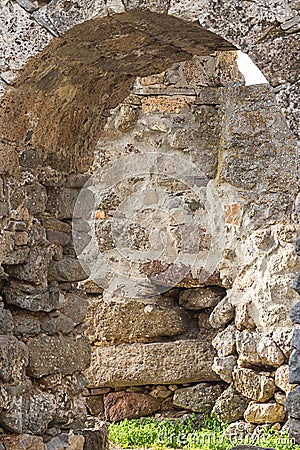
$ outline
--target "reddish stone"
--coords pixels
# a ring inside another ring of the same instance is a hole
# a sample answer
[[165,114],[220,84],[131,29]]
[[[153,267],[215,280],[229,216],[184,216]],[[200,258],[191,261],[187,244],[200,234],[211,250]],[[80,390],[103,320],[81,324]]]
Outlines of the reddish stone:
[[160,404],[158,400],[149,395],[138,393],[130,393],[121,391],[108,394],[104,398],[104,403],[106,419],[109,421],[117,421],[122,420],[126,418],[131,419],[149,415],[156,411],[160,409]]

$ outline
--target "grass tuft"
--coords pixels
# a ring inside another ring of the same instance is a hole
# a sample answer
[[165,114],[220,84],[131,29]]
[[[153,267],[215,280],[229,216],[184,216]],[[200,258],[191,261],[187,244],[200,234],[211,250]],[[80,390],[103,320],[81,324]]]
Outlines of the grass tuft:
[[155,418],[146,418],[130,420],[126,419],[118,423],[112,423],[109,427],[109,434],[110,442],[120,446],[125,449],[148,448],[160,450],[168,449],[211,450],[230,450],[236,445],[246,444],[251,445],[255,445],[267,448],[274,448],[277,450],[300,450],[300,445],[295,445],[288,437],[287,433],[283,433],[270,429],[262,429],[260,433],[244,438],[241,436],[226,436],[224,432],[228,426],[222,423],[212,416],[208,416],[201,423],[195,415],[194,417],[182,420],[173,420],[171,419],[159,420]]

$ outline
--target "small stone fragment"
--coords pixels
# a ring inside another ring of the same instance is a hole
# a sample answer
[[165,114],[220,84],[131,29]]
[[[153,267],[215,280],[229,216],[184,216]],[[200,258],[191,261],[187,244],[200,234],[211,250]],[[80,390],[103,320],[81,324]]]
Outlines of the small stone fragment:
[[236,350],[236,329],[234,325],[229,325],[226,329],[218,333],[215,337],[212,342],[213,347],[217,350],[219,358],[220,357],[225,357],[234,354]]
[[211,314],[209,320],[210,323],[213,328],[221,328],[230,322],[234,317],[235,309],[233,305],[232,305],[227,297],[226,297],[220,301],[214,309]]
[[222,380],[229,384],[233,382],[233,376],[232,378],[234,367],[236,366],[237,362],[237,356],[231,355],[224,357],[216,357],[214,358],[214,362],[212,367],[215,372],[219,375]]

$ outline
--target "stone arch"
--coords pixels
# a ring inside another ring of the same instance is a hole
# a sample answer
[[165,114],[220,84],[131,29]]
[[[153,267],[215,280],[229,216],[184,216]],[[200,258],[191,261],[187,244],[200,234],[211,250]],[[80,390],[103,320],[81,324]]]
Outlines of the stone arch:
[[[297,35],[293,28],[293,9],[286,5],[284,9],[280,10],[253,5],[255,19],[245,20],[245,26],[241,19],[249,14],[242,5],[235,12],[226,8],[220,9],[220,4],[213,2],[203,2],[187,8],[187,3],[146,5],[126,4],[125,13],[123,4],[108,6],[109,16],[93,19],[71,27],[67,32],[55,1],[51,25],[46,20],[51,12],[51,3],[33,12],[38,23],[43,23],[52,34],[59,33],[62,37],[55,39],[39,54],[30,60],[4,96],[2,105],[3,117],[3,148],[1,156],[2,174],[15,175],[19,162],[19,151],[22,146],[21,167],[21,177],[28,166],[45,167],[44,180],[52,180],[47,187],[47,194],[52,191],[54,201],[61,199],[55,185],[56,181],[65,183],[69,194],[82,185],[84,179],[76,174],[86,171],[90,166],[93,155],[92,151],[101,134],[109,110],[116,107],[127,95],[136,76],[144,76],[157,73],[174,62],[188,60],[193,54],[201,56],[214,51],[229,51],[237,47],[247,51],[276,88],[278,99],[295,95],[297,67],[290,64],[283,65],[282,70],[274,70],[268,56],[272,48],[287,53],[292,61],[293,53],[290,49],[297,41]],[[37,224],[43,215],[43,208],[36,199],[46,199],[45,190],[40,181],[31,188],[20,189],[21,200],[14,191],[13,214],[22,204],[21,213],[4,220],[6,231],[5,240],[4,267],[14,266],[9,275],[18,280],[18,266],[26,264],[25,272],[30,272],[30,263],[35,271],[41,270],[35,264],[36,255],[32,252],[32,261],[27,264],[28,252],[14,253],[9,264],[10,253],[15,251],[9,245],[8,240],[26,239],[26,227],[22,222],[31,221],[33,216],[38,219],[29,233],[29,239],[35,234],[44,233]],[[59,306],[59,289],[55,287],[30,292],[29,296],[38,298],[42,306],[29,306],[47,336],[44,317],[53,309],[74,321],[67,308],[79,307],[73,289],[71,276],[69,280],[61,279],[58,283],[65,284],[67,300],[63,307]],[[37,392],[25,391],[22,407],[16,406],[21,421],[28,404],[33,402],[48,403],[49,411],[54,400],[49,390],[45,395],[39,385]],[[38,353],[51,347],[53,352],[56,346],[54,337],[50,344],[29,334],[31,360],[34,360],[34,345]],[[46,229],[47,239],[64,239],[67,229],[56,228],[63,226],[49,219]],[[83,355],[75,369],[78,373],[87,365],[86,340],[79,340],[67,358],[72,359],[76,350],[81,349]],[[5,290],[6,302],[18,307],[28,308],[23,288],[29,288],[24,279],[18,297],[26,302],[18,305],[9,290]],[[38,366],[47,363],[37,359],[35,365],[31,362],[31,376],[44,379],[51,372],[42,372]],[[10,338],[7,349],[12,345],[20,346],[19,356],[26,360],[26,350],[10,336],[12,329],[8,327],[4,334]],[[292,136],[287,135],[288,149],[293,156],[287,163],[288,170],[293,167],[294,159]],[[51,258],[46,250],[43,261],[46,269],[49,259],[60,260],[59,250],[54,249]],[[295,110],[286,108],[291,129],[295,132]],[[23,431],[43,433],[45,429],[24,424]],[[116,62],[121,60],[124,71],[112,75],[111,70]],[[51,324],[62,334],[58,320],[51,312]],[[230,14],[234,14],[234,27],[228,26]],[[282,183],[292,179],[293,193],[295,188],[293,177],[286,177]],[[75,271],[78,278],[78,267],[71,266],[66,270]],[[269,102],[273,102],[272,94],[264,92]],[[73,344],[66,337],[65,345],[71,348]],[[284,237],[282,241],[291,245],[290,238]],[[100,50],[104,53],[99,60],[99,40],[101,40]],[[280,133],[285,134],[284,127],[280,121]],[[133,53],[140,41],[139,51],[137,55]],[[192,21],[200,18],[201,27]],[[117,33],[118,39],[113,47],[112,42]],[[212,29],[216,34],[208,33],[205,28]],[[65,177],[71,173],[75,173],[68,181]],[[75,139],[76,148],[69,151]],[[9,194],[4,185],[3,196]],[[103,101],[99,112],[99,98]],[[14,321],[18,315],[12,310]],[[292,43],[287,51],[287,41]],[[62,178],[58,174],[59,170],[63,172]],[[238,92],[233,89],[233,98]],[[65,196],[64,201],[73,200]],[[70,384],[81,381],[70,380]],[[80,400],[76,406],[80,411]],[[71,120],[72,128],[67,127]],[[291,206],[290,201],[283,204]],[[18,377],[23,381],[21,372]],[[32,275],[26,275],[28,281]],[[15,291],[19,286],[13,285]],[[112,34],[112,40],[107,39]]]

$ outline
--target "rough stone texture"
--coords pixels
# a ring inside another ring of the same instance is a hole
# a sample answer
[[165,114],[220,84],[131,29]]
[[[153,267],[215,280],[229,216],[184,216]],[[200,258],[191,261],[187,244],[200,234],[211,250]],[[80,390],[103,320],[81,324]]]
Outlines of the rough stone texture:
[[287,365],[283,365],[276,370],[275,375],[275,385],[280,389],[286,393],[286,394],[294,388],[294,385],[290,384],[289,383],[289,366]]
[[53,374],[58,372],[64,375],[71,374],[77,371],[82,371],[88,367],[90,360],[90,348],[86,337],[54,336],[52,337],[44,335],[40,336],[32,339],[28,342],[29,358],[29,363],[28,370],[32,377],[39,378],[49,374]]
[[285,357],[279,348],[272,339],[261,335],[259,333],[253,332],[253,333],[244,331],[242,332],[237,332],[237,349],[239,356],[239,361],[244,365],[250,364],[251,365],[264,365],[274,367],[279,367],[285,361]]
[[288,393],[286,400],[285,406],[285,410],[288,412],[289,416],[294,418],[296,419],[300,419],[300,410],[299,405],[300,405],[299,401],[300,397],[300,386],[296,386],[292,391]]
[[[208,179],[213,179],[224,211],[225,233],[222,239],[224,246],[217,270],[206,284],[199,283],[198,272],[174,264],[167,267],[179,274],[186,272],[179,285],[185,288],[218,285],[227,288],[227,304],[218,305],[211,315],[212,325],[222,329],[232,321],[243,334],[237,336],[237,354],[219,357],[217,370],[230,380],[230,368],[238,355],[240,364],[258,372],[275,369],[286,363],[291,351],[289,310],[299,299],[291,289],[292,273],[300,270],[294,250],[295,231],[292,204],[298,188],[296,182],[296,142],[286,126],[285,118],[293,134],[298,137],[299,106],[299,23],[297,2],[238,2],[235,8],[230,1],[205,0],[200,2],[178,1],[139,4],[135,2],[62,1],[38,2],[4,0],[0,6],[3,49],[0,65],[0,91],[6,91],[1,108],[1,125],[0,174],[0,217],[1,225],[0,248],[0,287],[6,286],[0,322],[7,337],[13,332],[23,343],[5,341],[4,349],[14,349],[9,357],[23,367],[14,383],[21,383],[26,362],[19,363],[20,345],[31,345],[32,337],[43,331],[66,343],[61,335],[68,332],[68,339],[76,339],[71,333],[74,326],[79,337],[85,329],[81,324],[85,309],[77,299],[73,301],[74,311],[64,310],[62,293],[76,288],[75,282],[81,279],[80,268],[72,266],[75,254],[70,237],[70,221],[78,191],[86,180],[86,174],[68,173],[90,169],[95,147],[99,153],[100,167],[121,156],[155,149],[197,163]],[[238,78],[234,53],[212,55],[213,50],[233,49],[229,42],[249,52],[276,89],[274,93],[267,86],[245,87],[230,83]],[[185,339],[213,340],[213,334],[203,318],[209,311],[197,319],[192,310],[185,313]],[[201,217],[203,209],[176,181],[171,188],[164,182],[154,185],[169,189],[173,196],[183,198],[191,212]],[[106,198],[106,208],[97,211],[97,220],[106,227],[101,248],[113,252],[108,230],[111,213],[119,202],[108,205],[112,198]],[[159,281],[170,286],[164,261],[156,260],[143,268],[143,274],[160,276]],[[58,409],[66,408],[63,424],[69,423],[68,408],[76,415],[81,406],[74,390],[65,403],[62,394]],[[299,382],[299,336],[295,333],[291,363],[291,380]],[[144,231],[139,220],[138,227],[121,234],[122,243],[130,241],[137,247],[147,241],[139,240]],[[60,35],[43,53],[32,58],[18,80],[13,80],[17,71],[30,56],[36,55],[53,37]],[[15,400],[7,417],[18,430],[20,400]],[[50,300],[47,272],[51,258],[52,285],[60,295]],[[210,246],[204,223],[200,235],[205,256]],[[119,104],[127,95],[136,77],[158,73],[152,77],[137,79],[130,101]],[[277,385],[286,388],[286,368],[276,372]],[[199,27],[198,22],[227,39],[228,43]],[[296,420],[292,418],[293,434],[299,439]],[[188,245],[194,242],[192,233],[186,232]],[[56,229],[43,227],[48,219]],[[160,344],[160,335],[146,339],[158,340],[154,345]],[[109,115],[111,125],[102,130]],[[58,383],[64,393],[66,380]],[[96,449],[98,443],[92,438],[91,448]],[[127,185],[125,195],[131,195],[133,191]],[[296,291],[300,291],[298,275],[295,284]],[[274,100],[279,102],[284,118]],[[178,242],[176,232],[172,242]]]
[[245,397],[252,400],[260,402],[264,402],[270,399],[274,395],[276,388],[275,383],[273,378],[266,373],[258,373],[250,369],[240,368],[236,368],[233,374],[234,384],[237,390]]
[[224,290],[217,288],[212,288],[206,287],[208,288],[198,288],[190,290],[186,290],[180,293],[179,300],[179,304],[184,307],[188,309],[195,310],[200,310],[205,308],[214,307],[224,296]]
[[212,371],[213,355],[209,342],[202,342],[195,340],[184,340],[166,343],[161,343],[122,345],[107,347],[97,347],[92,350],[92,358],[91,365],[85,373],[88,379],[90,386],[117,386],[140,385],[158,383],[166,384],[191,382],[210,381],[218,380],[218,376]]
[[214,406],[216,401],[221,394],[224,387],[221,385],[210,385],[207,383],[202,383],[196,385],[192,387],[187,388],[179,389],[175,392],[173,400],[173,404],[178,407],[196,412],[203,413],[209,413]]
[[229,423],[231,423],[243,418],[248,404],[248,402],[245,398],[240,395],[233,385],[230,385],[222,394],[217,400],[213,409],[212,412],[220,420]]
[[250,402],[244,414],[245,418],[248,422],[257,424],[272,423],[283,422],[285,417],[284,410],[284,406],[274,403],[258,403]]
[[219,357],[225,357],[234,354],[236,350],[236,330],[235,326],[231,325],[224,330],[216,335],[212,342],[213,347],[216,349]]
[[218,357],[214,358],[214,362],[212,368],[214,372],[218,374],[222,380],[229,384],[233,382],[233,376],[232,378],[234,368],[237,364],[237,356],[231,355],[230,356],[222,357]]
[[104,400],[105,413],[107,421],[119,421],[125,418],[132,419],[150,415],[158,410],[160,406],[159,402],[151,396],[143,394],[137,393],[130,393],[121,391],[119,392],[112,393],[105,395]]
[[0,368],[0,379],[5,383],[17,383],[21,381],[25,373],[25,369],[28,364],[28,350],[24,343],[17,340],[14,336],[8,335],[0,335],[0,352],[1,356],[0,361],[1,361]]
[[122,299],[118,301],[110,300],[104,300],[100,298],[89,301],[87,319],[88,328],[86,333],[91,343],[120,342],[133,342],[138,340],[163,336],[172,336],[180,334],[184,331],[184,323],[178,311],[171,309],[167,302],[162,298],[143,300],[126,300]]

